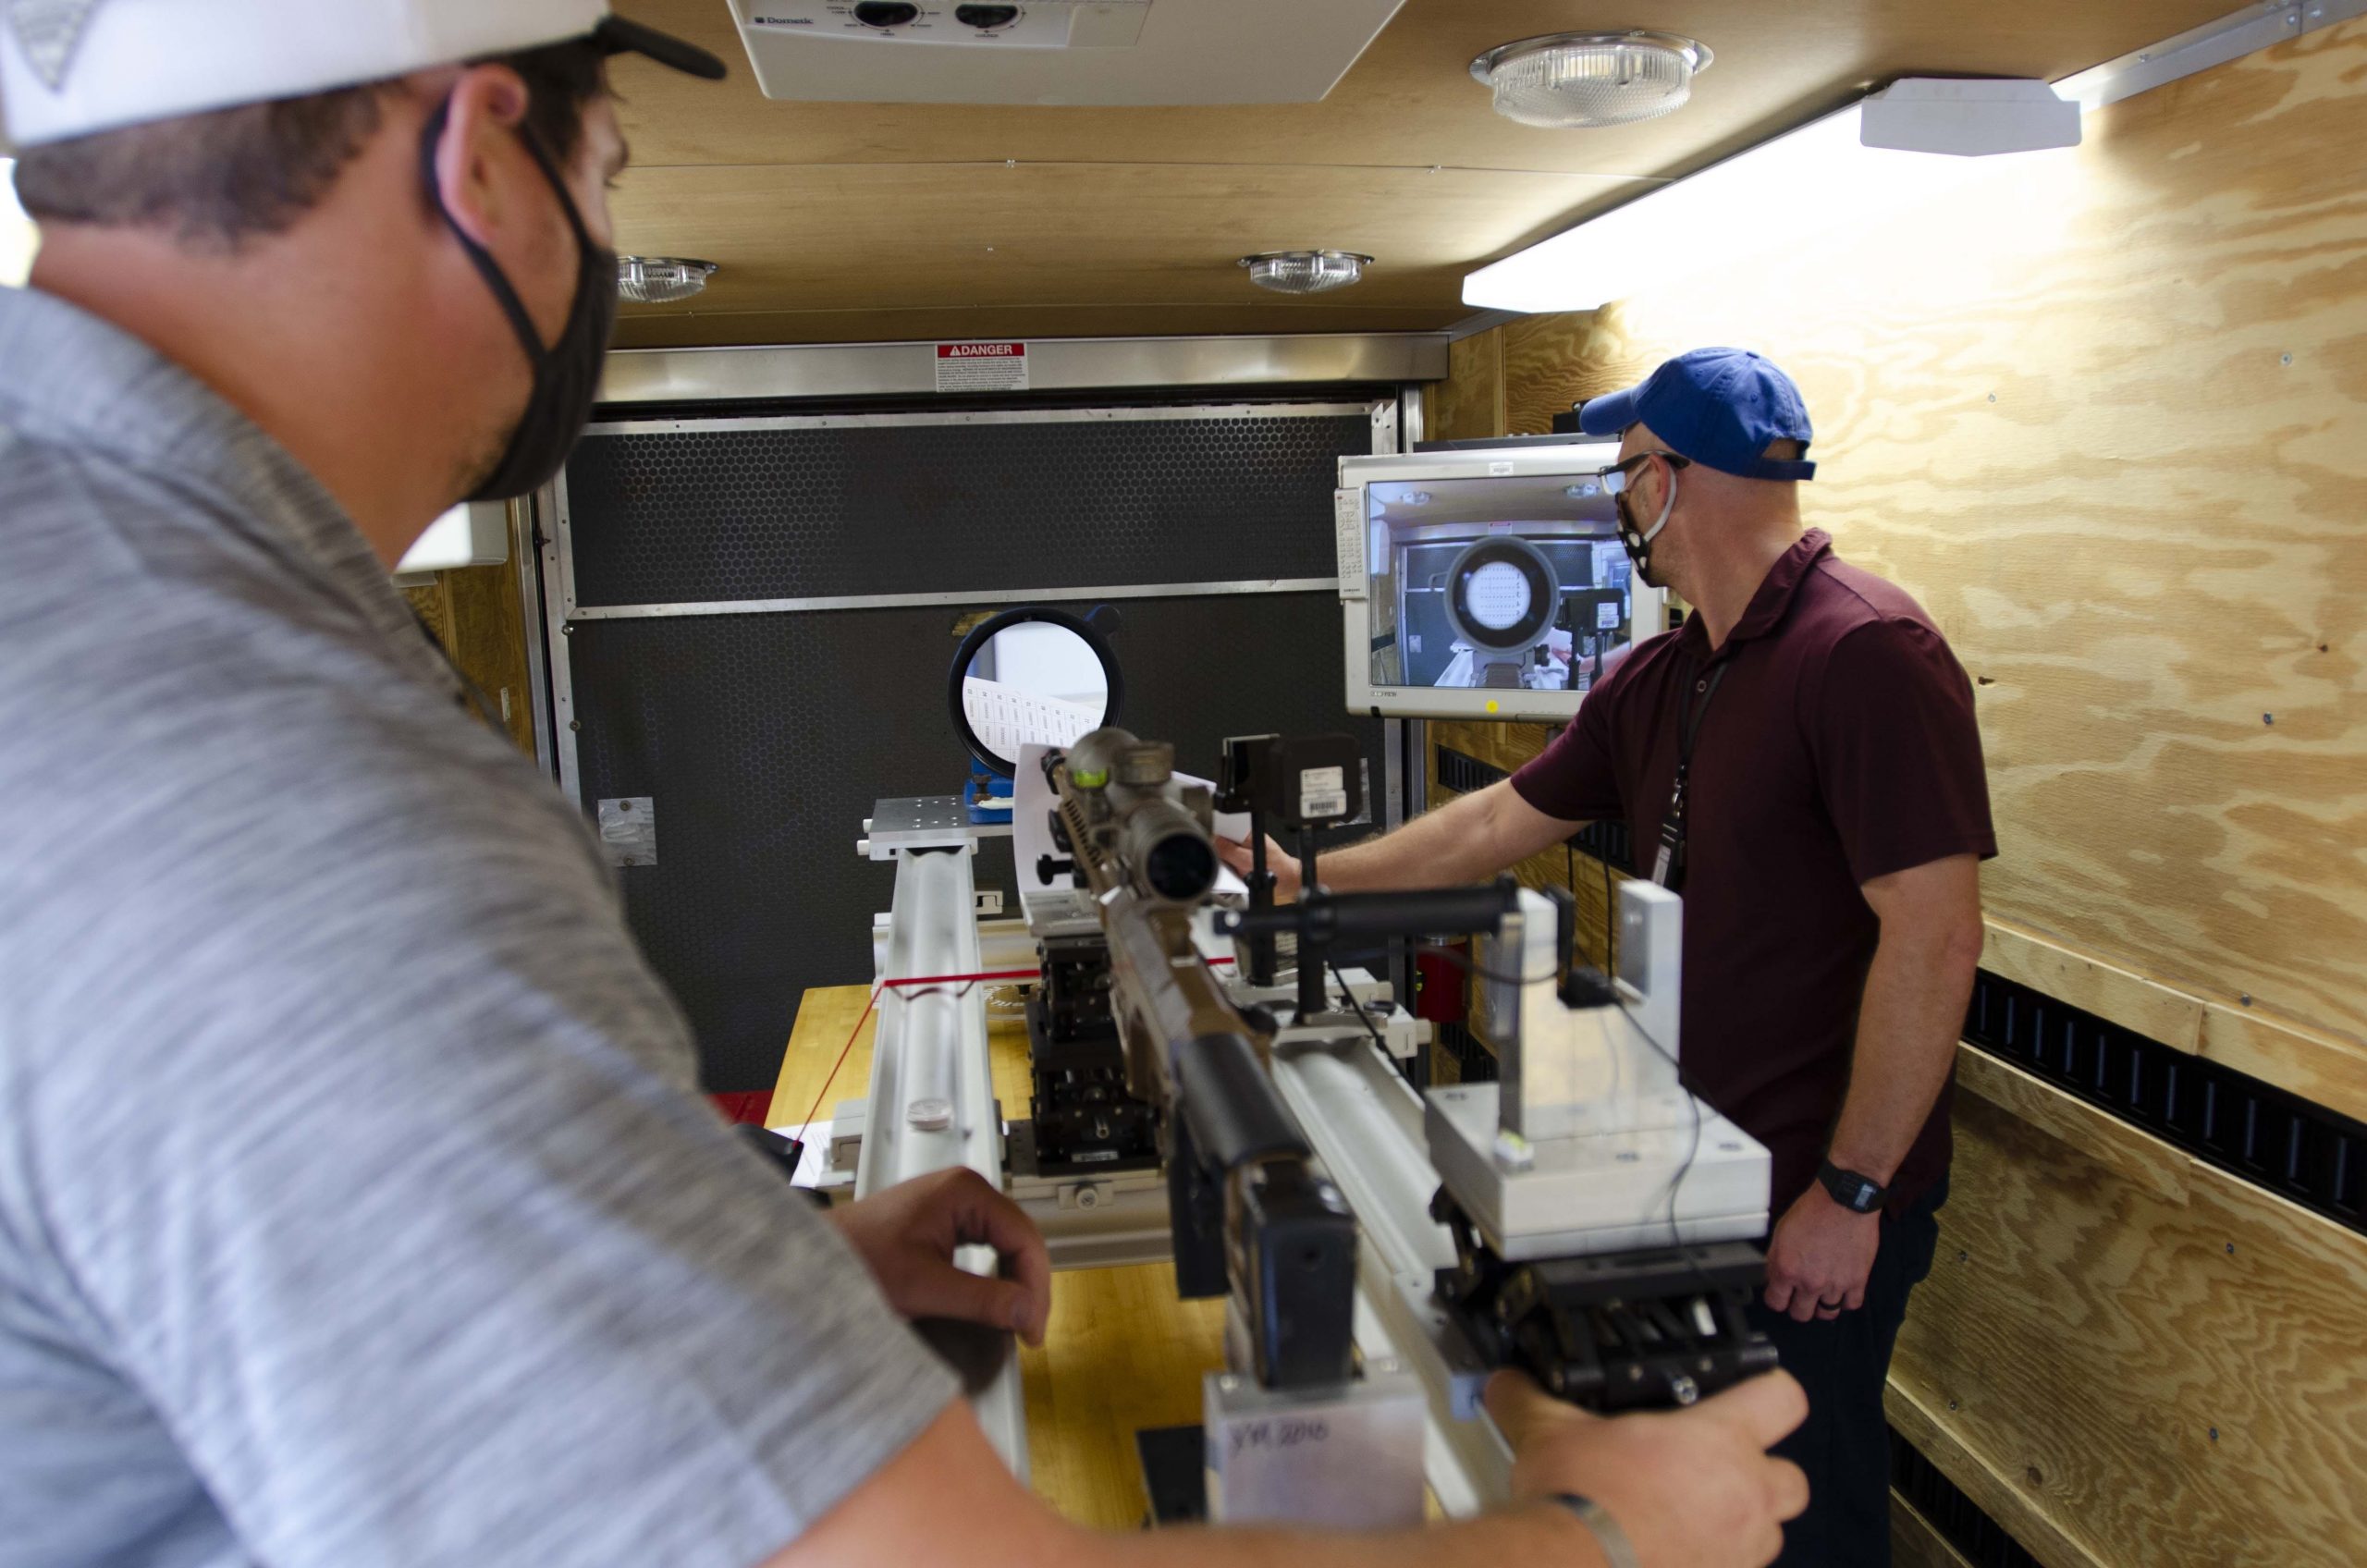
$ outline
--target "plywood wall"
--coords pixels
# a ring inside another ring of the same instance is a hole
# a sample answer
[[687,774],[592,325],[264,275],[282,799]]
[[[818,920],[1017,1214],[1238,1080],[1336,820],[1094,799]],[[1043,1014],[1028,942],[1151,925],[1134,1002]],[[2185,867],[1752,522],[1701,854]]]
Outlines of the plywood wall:
[[518,525],[520,508],[512,506],[512,564],[452,570],[435,574],[433,584],[404,590],[406,599],[460,671],[482,691],[513,743],[530,755],[534,752],[533,718],[525,622],[515,562],[522,544]]
[[[1615,962],[1615,888],[1627,878],[1592,856],[1569,846],[1558,846],[1522,861],[1509,869],[1524,886],[1539,889],[1566,888],[1575,899],[1577,916],[1576,946],[1579,962],[1610,973]],[[1435,722],[1431,725],[1426,800],[1432,810],[1443,805],[1457,796],[1440,780],[1439,758],[1441,749],[1451,749],[1510,774],[1543,748],[1549,732],[1543,725],[1469,722]]]
[[2129,1023],[2169,999],[2189,1047],[2367,1117],[2367,19],[2308,36],[2089,116],[2085,147],[2039,172],[2000,172],[1976,191],[1869,226],[1846,222],[1846,190],[1803,191],[1837,219],[1822,239],[1588,315],[1526,318],[1456,349],[1457,385],[1440,402],[1463,425],[1499,407],[1509,433],[1537,432],[1574,400],[1627,382],[1672,351],[1724,341],[1771,353],[1802,383],[1820,431],[1809,510],[1846,557],[1907,586],[1928,606],[1976,678],[2003,853],[1986,878],[1996,968],[2042,963],[2050,949],[2076,955],[2084,989],[2057,994]]
[[[1936,207],[1852,227],[1845,192],[1803,191],[1835,225],[1817,241],[1589,314],[1525,318],[1456,345],[1453,382],[1432,404],[1455,435],[1538,433],[1575,400],[1631,383],[1672,351],[1723,341],[1771,353],[1802,383],[1821,432],[1809,507],[1846,556],[1909,587],[1933,613],[1976,679],[2003,852],[1987,876],[1989,967],[2158,1038],[2367,1118],[2367,19],[2316,33],[2091,116],[2079,153]],[[1892,1374],[1892,1421],[2050,1568],[2367,1563],[2367,1239],[2264,1194],[2008,1068],[1968,1051],[1939,1267],[1916,1299]],[[1542,729],[1433,724],[1439,742],[1509,766],[1544,743]],[[1902,1515],[1903,1561],[1947,1561],[1919,1519]]]
[[1934,1271],[1916,1294],[1891,1372],[1891,1421],[2049,1568],[2293,1568],[2367,1562],[2367,1239],[2273,1196],[1969,1047],[1959,1060],[1956,1160]]

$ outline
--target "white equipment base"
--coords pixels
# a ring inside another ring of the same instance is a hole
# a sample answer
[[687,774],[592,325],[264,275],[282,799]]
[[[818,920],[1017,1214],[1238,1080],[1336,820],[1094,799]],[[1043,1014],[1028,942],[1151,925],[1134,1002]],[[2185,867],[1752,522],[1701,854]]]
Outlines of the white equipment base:
[[1430,1090],[1426,1097],[1425,1129],[1429,1153],[1442,1180],[1500,1256],[1514,1262],[1662,1245],[1759,1238],[1766,1231],[1769,1166],[1767,1152],[1723,1116],[1703,1106],[1697,1137],[1690,1117],[1644,1128],[1539,1140],[1528,1145],[1534,1161],[1527,1170],[1509,1169],[1497,1154],[1500,1116],[1499,1084],[1481,1084]]

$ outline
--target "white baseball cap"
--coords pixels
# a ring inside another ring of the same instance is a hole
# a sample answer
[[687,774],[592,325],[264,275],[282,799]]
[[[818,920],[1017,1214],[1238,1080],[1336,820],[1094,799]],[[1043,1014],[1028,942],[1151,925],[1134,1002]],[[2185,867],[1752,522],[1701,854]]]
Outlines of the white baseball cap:
[[588,36],[610,54],[637,53],[694,76],[719,80],[726,69],[717,57],[683,41],[610,14],[607,0],[0,0],[0,107],[5,107],[6,141],[29,146],[145,122],[382,80],[423,68]]

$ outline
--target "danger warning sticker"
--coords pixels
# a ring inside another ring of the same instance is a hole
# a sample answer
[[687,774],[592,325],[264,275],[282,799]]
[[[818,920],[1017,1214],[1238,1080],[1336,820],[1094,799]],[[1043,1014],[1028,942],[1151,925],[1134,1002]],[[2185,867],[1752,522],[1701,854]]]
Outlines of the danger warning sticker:
[[973,341],[937,343],[935,389],[939,393],[962,393],[1023,391],[1029,387],[1027,345],[1024,342]]

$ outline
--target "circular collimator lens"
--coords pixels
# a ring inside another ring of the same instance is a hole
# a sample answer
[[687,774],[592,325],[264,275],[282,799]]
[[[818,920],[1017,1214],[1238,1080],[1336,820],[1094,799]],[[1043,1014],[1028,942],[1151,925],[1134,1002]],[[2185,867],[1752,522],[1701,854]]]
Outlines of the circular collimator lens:
[[1217,874],[1217,862],[1212,846],[1204,839],[1189,834],[1175,834],[1159,840],[1150,850],[1143,864],[1142,874],[1147,891],[1160,899],[1178,903],[1196,902],[1213,888]]
[[1466,589],[1468,610],[1474,621],[1493,631],[1505,631],[1517,624],[1527,615],[1533,598],[1528,580],[1516,566],[1498,560],[1482,565],[1474,571]]
[[1499,535],[1478,541],[1466,547],[1449,567],[1446,611],[1455,637],[1475,650],[1496,655],[1518,654],[1545,639],[1560,606],[1560,591],[1551,561],[1534,543],[1515,536]]

